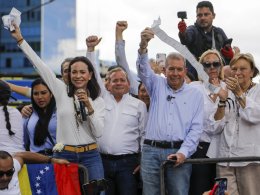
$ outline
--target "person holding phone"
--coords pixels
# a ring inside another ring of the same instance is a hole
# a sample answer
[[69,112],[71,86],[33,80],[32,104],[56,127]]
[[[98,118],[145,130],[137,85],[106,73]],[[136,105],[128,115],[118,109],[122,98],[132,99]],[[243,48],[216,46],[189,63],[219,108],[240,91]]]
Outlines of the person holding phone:
[[[208,152],[208,157],[235,157],[260,156],[260,141],[259,143],[260,135],[260,117],[259,119],[260,111],[260,85],[251,81],[259,72],[252,55],[248,53],[246,54],[240,53],[233,58],[230,62],[231,73],[231,77],[226,78],[225,82],[229,91],[229,101],[221,103],[222,106],[218,106],[216,113],[214,114],[210,118],[218,133],[219,133],[211,142]],[[255,195],[259,195],[260,166],[260,162],[234,162],[230,163],[217,163],[217,177],[226,177],[228,180],[228,191],[232,194],[238,194],[242,195],[246,194]]]

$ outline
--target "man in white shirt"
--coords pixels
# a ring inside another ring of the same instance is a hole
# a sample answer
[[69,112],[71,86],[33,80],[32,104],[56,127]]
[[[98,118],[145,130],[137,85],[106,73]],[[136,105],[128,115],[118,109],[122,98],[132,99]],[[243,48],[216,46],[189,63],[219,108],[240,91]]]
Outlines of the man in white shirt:
[[[109,91],[107,91],[101,79],[100,75],[96,72],[96,77],[101,88],[101,92],[106,104],[105,123],[102,137],[98,139],[99,148],[101,153],[106,178],[111,182],[109,190],[105,193],[111,195],[115,194],[126,195],[133,195],[137,194],[137,186],[136,179],[134,174],[135,170],[139,165],[139,153],[140,151],[141,139],[144,133],[144,128],[146,120],[147,111],[146,106],[143,102],[129,95],[130,83],[126,72],[122,68],[118,67],[108,72],[108,85]],[[98,69],[94,63],[94,47],[99,43],[99,39],[95,36],[90,36],[86,41],[88,48],[88,57],[94,65],[97,71]]]
[[18,174],[22,167],[24,163],[53,163],[66,164],[70,164],[67,160],[51,158],[37,153],[27,152],[22,152],[16,153],[13,158],[8,152],[0,150],[0,195],[19,195],[20,193],[19,183],[18,178]]

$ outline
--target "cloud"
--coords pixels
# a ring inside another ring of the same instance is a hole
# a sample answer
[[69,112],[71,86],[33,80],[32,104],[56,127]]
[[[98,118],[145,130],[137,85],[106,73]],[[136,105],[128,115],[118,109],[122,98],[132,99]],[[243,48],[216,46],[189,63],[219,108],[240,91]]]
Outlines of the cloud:
[[56,74],[60,74],[60,66],[62,62],[65,58],[79,56],[86,56],[85,51],[82,51],[76,50],[76,39],[60,39],[62,40],[58,40],[57,53],[49,58],[45,60],[47,65],[49,65],[53,70]]

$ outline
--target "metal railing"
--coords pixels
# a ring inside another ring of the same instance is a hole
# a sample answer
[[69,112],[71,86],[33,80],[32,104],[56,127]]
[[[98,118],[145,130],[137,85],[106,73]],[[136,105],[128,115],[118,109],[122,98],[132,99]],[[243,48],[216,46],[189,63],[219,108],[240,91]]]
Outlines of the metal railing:
[[[259,161],[260,163],[260,157],[253,156],[250,156],[246,157],[239,157],[221,158],[207,158],[191,159],[187,159],[183,162],[185,163],[198,164],[211,164],[225,162],[246,162]],[[165,195],[165,180],[164,175],[165,171],[165,167],[170,164],[174,165],[176,161],[177,160],[166,160],[161,164],[160,171],[160,182],[161,190],[160,194],[163,195]]]

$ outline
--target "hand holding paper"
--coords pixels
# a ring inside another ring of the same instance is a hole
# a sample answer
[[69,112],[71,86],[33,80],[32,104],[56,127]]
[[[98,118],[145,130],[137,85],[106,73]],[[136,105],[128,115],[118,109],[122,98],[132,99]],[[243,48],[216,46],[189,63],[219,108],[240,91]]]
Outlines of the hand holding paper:
[[154,33],[160,40],[164,42],[168,45],[172,47],[184,56],[196,70],[198,73],[198,74],[205,84],[207,85],[211,92],[215,93],[216,94],[219,92],[220,88],[220,87],[215,86],[208,82],[209,78],[207,74],[204,70],[203,67],[196,59],[186,47],[177,41],[173,38],[168,36],[159,26],[161,24],[161,20],[159,17],[158,20],[154,20],[151,29]]
[[13,24],[16,24],[19,28],[21,21],[21,12],[15,8],[13,7],[10,13],[8,14],[10,15],[6,15],[2,17],[2,20],[5,28],[11,31],[15,30],[15,28]]

